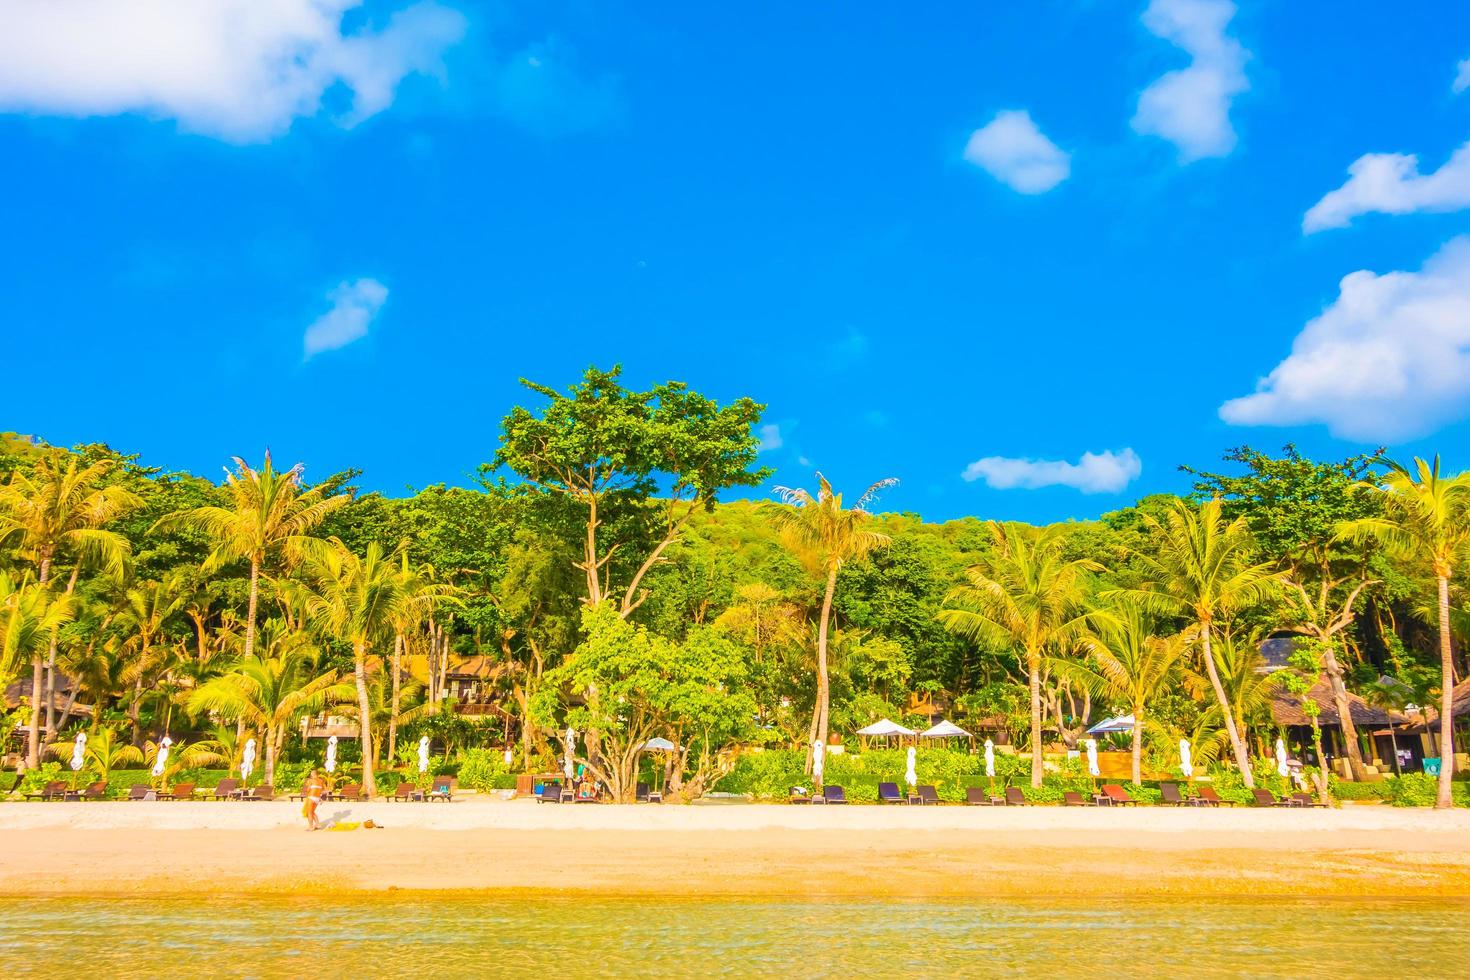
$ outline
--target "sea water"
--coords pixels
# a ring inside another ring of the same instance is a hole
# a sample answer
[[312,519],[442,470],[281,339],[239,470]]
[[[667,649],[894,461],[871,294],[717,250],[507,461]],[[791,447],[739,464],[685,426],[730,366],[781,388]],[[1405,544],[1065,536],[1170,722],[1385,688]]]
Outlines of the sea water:
[[155,976],[350,977],[539,976],[1028,976],[1333,977],[1463,976],[1470,972],[1470,903],[1433,900],[1078,900],[686,900],[488,897],[393,892],[339,897],[163,897],[151,899],[0,898],[0,976]]

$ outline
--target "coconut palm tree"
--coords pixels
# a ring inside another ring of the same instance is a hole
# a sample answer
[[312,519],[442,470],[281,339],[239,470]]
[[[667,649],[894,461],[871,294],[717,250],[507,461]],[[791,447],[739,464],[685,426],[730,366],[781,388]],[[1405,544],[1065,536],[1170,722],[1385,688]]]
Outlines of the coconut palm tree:
[[[0,489],[0,541],[35,563],[39,585],[49,585],[55,562],[70,558],[73,563],[65,594],[73,593],[83,560],[96,560],[108,573],[120,578],[130,548],[126,538],[103,527],[143,502],[137,495],[118,485],[101,485],[115,464],[107,459],[83,466],[79,457],[58,449],[43,456],[29,474],[17,469]],[[28,766],[37,766],[41,753],[41,715],[43,676],[48,729],[54,728],[55,652],[54,635],[44,655],[38,652],[33,655],[33,693],[27,755]]]
[[1396,773],[1401,773],[1395,730],[1391,714],[1403,711],[1413,698],[1413,688],[1396,678],[1382,675],[1378,680],[1364,685],[1360,689],[1360,693],[1368,703],[1390,714],[1388,728],[1393,754],[1393,760]]
[[[26,662],[32,662],[46,650],[57,630],[72,619],[74,614],[74,598],[66,595],[58,596],[27,573],[19,577],[0,571],[0,689],[18,674]],[[33,701],[39,702],[37,690],[33,688]]]
[[1439,641],[1441,665],[1440,747],[1441,765],[1436,808],[1452,807],[1451,781],[1454,768],[1453,723],[1454,666],[1452,653],[1449,584],[1456,568],[1470,557],[1470,471],[1451,477],[1442,475],[1438,456],[1431,462],[1415,457],[1412,470],[1388,459],[1379,460],[1387,469],[1380,482],[1363,482],[1358,485],[1359,492],[1377,495],[1384,515],[1345,522],[1338,529],[1339,538],[1356,541],[1376,541],[1392,556],[1431,570],[1437,583]]
[[273,785],[275,764],[287,736],[302,715],[315,711],[330,702],[351,700],[353,687],[340,681],[335,671],[319,672],[313,669],[314,655],[309,638],[294,630],[269,628],[262,631],[263,641],[261,655],[241,659],[229,673],[207,682],[187,696],[187,709],[195,715],[210,711],[224,718],[242,720],[247,727],[262,733],[265,751],[265,781]]
[[[99,780],[106,781],[112,770],[129,765],[139,765],[144,761],[143,752],[137,747],[119,740],[117,730],[109,727],[99,727],[88,735],[83,755],[85,767],[97,773]],[[69,756],[73,750],[69,744],[59,744],[52,747],[52,753],[58,756]]]
[[1174,501],[1162,522],[1147,513],[1142,518],[1153,544],[1152,552],[1134,551],[1133,556],[1143,567],[1146,580],[1139,588],[1119,591],[1130,595],[1154,613],[1189,619],[1203,663],[1221,712],[1235,758],[1247,789],[1255,786],[1247,750],[1217,671],[1213,646],[1220,624],[1235,612],[1265,600],[1276,592],[1282,575],[1271,563],[1256,562],[1251,537],[1244,517],[1229,521],[1223,517],[1221,503],[1217,498],[1194,507],[1183,501]]
[[[1272,723],[1271,706],[1287,675],[1285,671],[1265,672],[1261,669],[1265,661],[1260,651],[1261,634],[1255,630],[1244,634],[1227,627],[1219,631],[1211,645],[1216,674],[1225,693],[1234,726],[1244,741],[1254,728],[1257,732]],[[1183,671],[1184,686],[1197,700],[1209,699],[1214,689],[1208,674],[1186,665]],[[1224,714],[1217,702],[1201,714],[1202,724],[1218,730],[1228,743]],[[1258,741],[1258,746],[1264,755],[1265,748]]]
[[214,549],[204,563],[203,571],[213,571],[233,561],[246,561],[251,565],[243,658],[254,657],[260,575],[278,558],[293,566],[322,542],[310,534],[330,513],[349,502],[347,494],[326,496],[321,487],[303,491],[301,484],[303,465],[299,463],[285,472],[276,472],[268,450],[261,470],[254,470],[239,457],[235,457],[236,472],[227,473],[225,488],[230,500],[230,506],[205,506],[165,516],[154,525],[154,529],[188,528],[201,531],[214,541]]
[[1138,603],[1125,598],[1096,612],[1081,645],[1088,659],[1082,662],[1064,660],[1053,664],[1053,669],[1062,676],[1086,685],[1092,690],[1130,707],[1134,720],[1132,739],[1132,782],[1140,784],[1143,733],[1149,722],[1148,705],[1166,690],[1187,651],[1192,638],[1185,634],[1166,637],[1159,636],[1151,619]]
[[419,631],[432,607],[434,600],[418,601],[420,597],[454,594],[457,590],[437,584],[434,567],[426,564],[416,568],[412,566],[406,549],[400,549],[397,586],[400,598],[391,608],[389,618],[394,635],[391,668],[391,688],[385,720],[388,732],[389,763],[394,762],[398,727],[407,721],[400,711],[402,696],[402,657],[410,635]]
[[830,707],[830,691],[828,667],[828,636],[838,574],[844,564],[861,558],[876,548],[889,544],[889,536],[868,527],[873,517],[867,509],[881,491],[897,484],[894,478],[882,480],[869,487],[850,508],[844,508],[842,495],[834,491],[825,477],[818,472],[819,490],[815,498],[804,489],[777,487],[776,492],[787,507],[778,515],[777,524],[783,542],[825,576],[825,588],[818,629],[816,698],[807,750],[807,772],[811,766],[812,743],[827,741]]
[[129,718],[133,728],[133,744],[142,745],[140,710],[145,690],[164,664],[176,657],[176,649],[162,641],[167,624],[185,605],[189,598],[186,579],[179,571],[158,581],[142,582],[126,590],[120,610],[115,618],[116,625],[128,634],[121,651],[127,660],[122,679],[133,684],[133,690],[128,702]]
[[966,582],[950,591],[938,618],[951,631],[972,641],[997,644],[1020,652],[1028,673],[1031,715],[1032,786],[1040,787],[1043,775],[1041,673],[1045,658],[1060,658],[1084,633],[1090,616],[1083,603],[1088,574],[1103,570],[1098,563],[1085,559],[1067,559],[1061,527],[1037,529],[1021,525],[990,522],[995,551],[965,573]]

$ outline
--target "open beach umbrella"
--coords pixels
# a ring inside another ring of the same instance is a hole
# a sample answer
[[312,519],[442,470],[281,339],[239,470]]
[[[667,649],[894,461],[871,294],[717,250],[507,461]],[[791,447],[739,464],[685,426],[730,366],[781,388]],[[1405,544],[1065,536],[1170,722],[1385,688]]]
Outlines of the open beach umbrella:
[[660,737],[654,737],[642,743],[639,747],[640,751],[672,751],[678,747],[675,744],[666,738]]
[[857,734],[861,736],[912,736],[917,733],[886,718],[884,718],[862,729],[858,730]]
[[984,757],[986,776],[993,779],[995,775],[994,754],[994,745],[991,739],[987,738],[984,744]]
[[242,755],[240,767],[241,778],[242,782],[248,781],[249,775],[253,770],[256,757],[256,741],[252,736],[246,743]]
[[1286,747],[1283,738],[1277,737],[1275,748],[1275,756],[1277,772],[1279,776],[1286,777],[1288,774],[1288,760]]
[[325,761],[325,771],[330,774],[334,772],[337,765],[338,737],[334,735],[328,739]]
[[922,733],[918,737],[927,738],[970,737],[971,733],[946,720],[942,720]]
[[1094,777],[1098,777],[1100,773],[1098,765],[1096,740],[1090,738],[1085,741],[1088,771],[1090,776]]
[[83,767],[85,748],[87,737],[86,732],[79,732],[76,739],[72,756],[70,762],[70,767],[74,772],[79,770]]
[[816,784],[821,785],[823,781],[824,763],[824,746],[819,740],[813,742],[813,779]]
[[418,747],[418,770],[421,774],[426,772],[429,764],[430,737],[426,735],[421,737]]
[[151,770],[151,775],[155,777],[161,777],[164,773],[166,766],[172,739],[165,735],[160,741],[155,763]]
[[1193,772],[1191,747],[1188,739],[1181,739],[1179,743],[1180,765],[1180,772],[1187,778],[1191,778]]
[[916,749],[910,746],[907,751],[907,765],[905,778],[911,790],[915,787],[917,782],[916,769]]
[[1132,714],[1107,718],[1087,730],[1088,735],[1108,734],[1132,731],[1136,723]]

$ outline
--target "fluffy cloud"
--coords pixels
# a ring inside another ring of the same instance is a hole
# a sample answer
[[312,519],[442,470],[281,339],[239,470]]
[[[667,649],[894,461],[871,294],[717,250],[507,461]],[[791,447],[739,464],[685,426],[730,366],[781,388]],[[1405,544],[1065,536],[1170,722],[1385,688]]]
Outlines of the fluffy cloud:
[[386,301],[389,290],[381,283],[369,277],[349,282],[344,281],[327,295],[333,307],[307,327],[304,337],[304,356],[308,359],[320,353],[341,348],[367,335],[370,325]]
[[990,123],[972,133],[963,154],[967,161],[984,169],[997,179],[1023,194],[1036,194],[1046,192],[1068,177],[1070,170],[1070,155],[1059,148],[1040,131],[1026,110],[1000,111]]
[[1303,222],[1304,233],[1347,226],[1354,217],[1371,212],[1399,215],[1420,211],[1443,212],[1470,207],[1470,141],[1458,148],[1443,166],[1429,174],[1420,174],[1417,155],[1373,152],[1362,156],[1349,167],[1349,179],[1343,186],[1327,194],[1305,214]]
[[764,424],[758,430],[759,441],[758,452],[766,452],[780,449],[784,444],[780,427],[776,424]]
[[1085,452],[1077,463],[1058,460],[1036,460],[1024,458],[986,457],[969,464],[961,476],[967,481],[982,480],[993,489],[1033,489],[1054,486],[1071,487],[1087,494],[1119,492],[1141,474],[1141,460],[1130,447],[1117,452],[1109,450],[1101,453]]
[[1470,58],[1457,63],[1457,75],[1455,80],[1452,85],[1452,91],[1456,94],[1464,93],[1470,86]]
[[1228,116],[1233,97],[1249,88],[1244,69],[1248,54],[1235,39],[1226,35],[1226,29],[1237,8],[1228,0],[1152,0],[1141,18],[1146,30],[1186,51],[1193,59],[1188,67],[1166,73],[1142,91],[1132,126],[1140,134],[1159,136],[1177,145],[1182,162],[1227,155],[1236,145],[1236,135]]
[[1256,393],[1225,402],[1218,412],[1225,422],[1242,425],[1326,424],[1334,435],[1363,442],[1388,443],[1423,435],[1461,416],[1470,402],[1470,237],[1453,238],[1417,272],[1354,272],[1342,279],[1339,297],[1318,317],[1309,322],[1293,342],[1291,354],[1258,383]]
[[467,25],[461,13],[425,0],[397,10],[381,28],[342,33],[343,15],[360,6],[363,0],[127,0],[9,0],[0,6],[0,110],[89,117],[136,112],[155,118],[176,120],[181,128],[235,142],[263,141],[287,131],[295,119],[317,115],[329,90],[350,93],[350,106],[337,120],[349,126],[390,106],[399,83],[410,74],[439,72],[442,52],[463,37]]

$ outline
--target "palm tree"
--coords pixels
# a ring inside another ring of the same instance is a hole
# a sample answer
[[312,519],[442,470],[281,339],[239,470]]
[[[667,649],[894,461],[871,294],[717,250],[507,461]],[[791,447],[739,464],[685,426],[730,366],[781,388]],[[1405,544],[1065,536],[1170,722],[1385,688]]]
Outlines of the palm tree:
[[1393,760],[1396,773],[1401,773],[1392,713],[1401,712],[1413,700],[1413,689],[1403,682],[1392,677],[1381,676],[1378,680],[1364,685],[1360,689],[1361,694],[1368,703],[1390,714],[1388,728],[1393,754]]
[[[27,661],[31,661],[47,648],[56,631],[74,617],[74,602],[71,596],[56,596],[42,584],[31,579],[29,572],[18,578],[0,571],[0,688],[9,683]],[[32,689],[33,701],[39,702],[38,691]]]
[[[127,539],[103,526],[142,503],[138,496],[118,485],[100,485],[113,467],[113,460],[101,460],[86,466],[73,454],[58,450],[41,457],[30,474],[15,470],[6,484],[0,486],[0,541],[10,545],[36,564],[39,585],[48,586],[55,561],[69,556],[74,561],[66,592],[72,594],[83,559],[97,559],[109,573],[119,578],[129,551]],[[54,728],[55,650],[54,633],[45,655],[33,653],[32,704],[26,764],[35,768],[41,756],[41,712],[44,673],[48,728]]]
[[191,713],[213,712],[222,717],[241,720],[247,727],[262,733],[265,750],[265,781],[273,786],[275,764],[287,736],[302,715],[318,710],[328,702],[349,700],[352,696],[352,686],[340,682],[335,670],[319,673],[312,669],[313,653],[309,639],[301,633],[284,629],[263,630],[264,641],[262,655],[241,659],[229,673],[207,682],[188,696],[186,704]]
[[834,492],[826,478],[818,472],[819,492],[815,498],[802,488],[776,487],[776,492],[789,509],[783,510],[777,520],[782,540],[794,551],[806,559],[825,575],[826,582],[818,629],[817,686],[811,733],[807,748],[807,772],[811,769],[812,742],[827,743],[830,703],[828,665],[828,635],[838,573],[845,563],[860,559],[874,549],[889,544],[889,536],[867,527],[873,516],[866,509],[881,491],[899,482],[892,478],[879,481],[868,488],[850,508],[844,508],[842,495]]
[[1063,661],[1053,666],[1060,673],[1129,706],[1134,718],[1132,737],[1132,782],[1141,783],[1142,732],[1148,723],[1147,706],[1167,688],[1188,648],[1191,638],[1184,634],[1168,637],[1158,636],[1147,614],[1136,602],[1123,599],[1110,607],[1098,610],[1093,617],[1093,626],[1082,643],[1092,664]]
[[314,559],[308,572],[309,583],[286,583],[286,594],[320,633],[349,644],[353,650],[363,768],[362,790],[368,797],[375,794],[371,730],[372,712],[367,681],[367,659],[392,634],[395,621],[400,622],[414,610],[424,611],[444,602],[453,602],[450,585],[424,583],[407,592],[399,572],[404,546],[385,555],[379,543],[370,543],[361,559],[352,553],[336,538]]
[[[1255,630],[1244,635],[1227,628],[1219,632],[1211,643],[1215,669],[1229,705],[1229,714],[1243,741],[1254,729],[1258,731],[1272,722],[1271,707],[1287,676],[1287,671],[1266,672],[1262,670],[1264,659],[1260,651],[1261,634]],[[1214,689],[1208,675],[1185,666],[1183,674],[1186,689],[1198,700],[1209,698]],[[1224,714],[1217,702],[1200,716],[1206,726],[1217,726],[1220,733],[1228,737]],[[1264,755],[1266,747],[1258,741],[1258,748]]]
[[[84,765],[97,773],[100,780],[106,781],[113,769],[129,765],[138,765],[144,761],[143,752],[137,747],[119,740],[116,729],[102,727],[90,733],[84,749]],[[73,749],[69,745],[61,744],[53,747],[52,752],[58,756],[69,755]]]
[[1282,574],[1269,563],[1255,562],[1252,542],[1245,518],[1226,521],[1218,498],[1195,508],[1183,501],[1174,500],[1162,523],[1147,513],[1142,519],[1155,544],[1154,553],[1132,552],[1152,578],[1137,589],[1123,590],[1153,612],[1190,619],[1200,647],[1202,661],[1221,712],[1232,749],[1245,786],[1254,789],[1254,780],[1246,748],[1217,671],[1213,642],[1218,625],[1233,613],[1257,603],[1274,594]]
[[214,549],[204,563],[203,571],[213,571],[237,559],[250,562],[250,579],[244,653],[246,660],[254,655],[260,574],[278,556],[291,566],[305,557],[321,541],[310,534],[330,513],[350,501],[348,495],[325,496],[321,487],[303,491],[301,485],[302,463],[277,473],[267,450],[261,470],[254,470],[239,457],[234,458],[237,472],[227,473],[225,489],[231,501],[228,507],[206,506],[165,516],[153,528],[189,528],[201,531],[214,540]]
[[176,572],[159,581],[139,583],[125,592],[121,609],[116,618],[117,625],[130,634],[121,649],[127,660],[122,679],[133,684],[133,691],[128,703],[129,718],[133,728],[133,744],[142,745],[142,736],[140,716],[141,702],[150,678],[176,651],[160,642],[168,621],[184,607],[189,597],[183,576]]
[[1437,582],[1439,639],[1441,666],[1440,747],[1441,765],[1436,808],[1452,807],[1451,781],[1454,769],[1453,722],[1454,669],[1451,638],[1449,584],[1457,565],[1465,560],[1470,549],[1470,471],[1451,477],[1441,476],[1439,457],[1431,462],[1415,457],[1413,470],[1387,459],[1378,460],[1388,469],[1380,482],[1364,482],[1357,485],[1360,492],[1376,494],[1383,508],[1383,515],[1346,522],[1338,528],[1338,537],[1355,541],[1378,541],[1390,555],[1417,564],[1428,564]]
[[455,590],[449,587],[440,588],[435,582],[435,569],[428,564],[415,568],[411,566],[407,549],[400,549],[398,580],[400,600],[394,603],[389,616],[394,635],[394,642],[391,669],[391,687],[387,716],[389,763],[394,762],[398,727],[406,720],[400,712],[402,693],[402,657],[410,634],[418,630],[424,621],[433,601],[420,602],[418,598],[452,594]]
[[966,582],[950,591],[938,618],[950,630],[973,641],[994,643],[1016,649],[1022,654],[1028,672],[1031,712],[1032,785],[1039,788],[1043,777],[1041,670],[1046,657],[1058,657],[1083,634],[1090,617],[1083,604],[1087,575],[1103,568],[1089,559],[1067,559],[1061,527],[1041,529],[990,522],[995,551],[965,573]]

